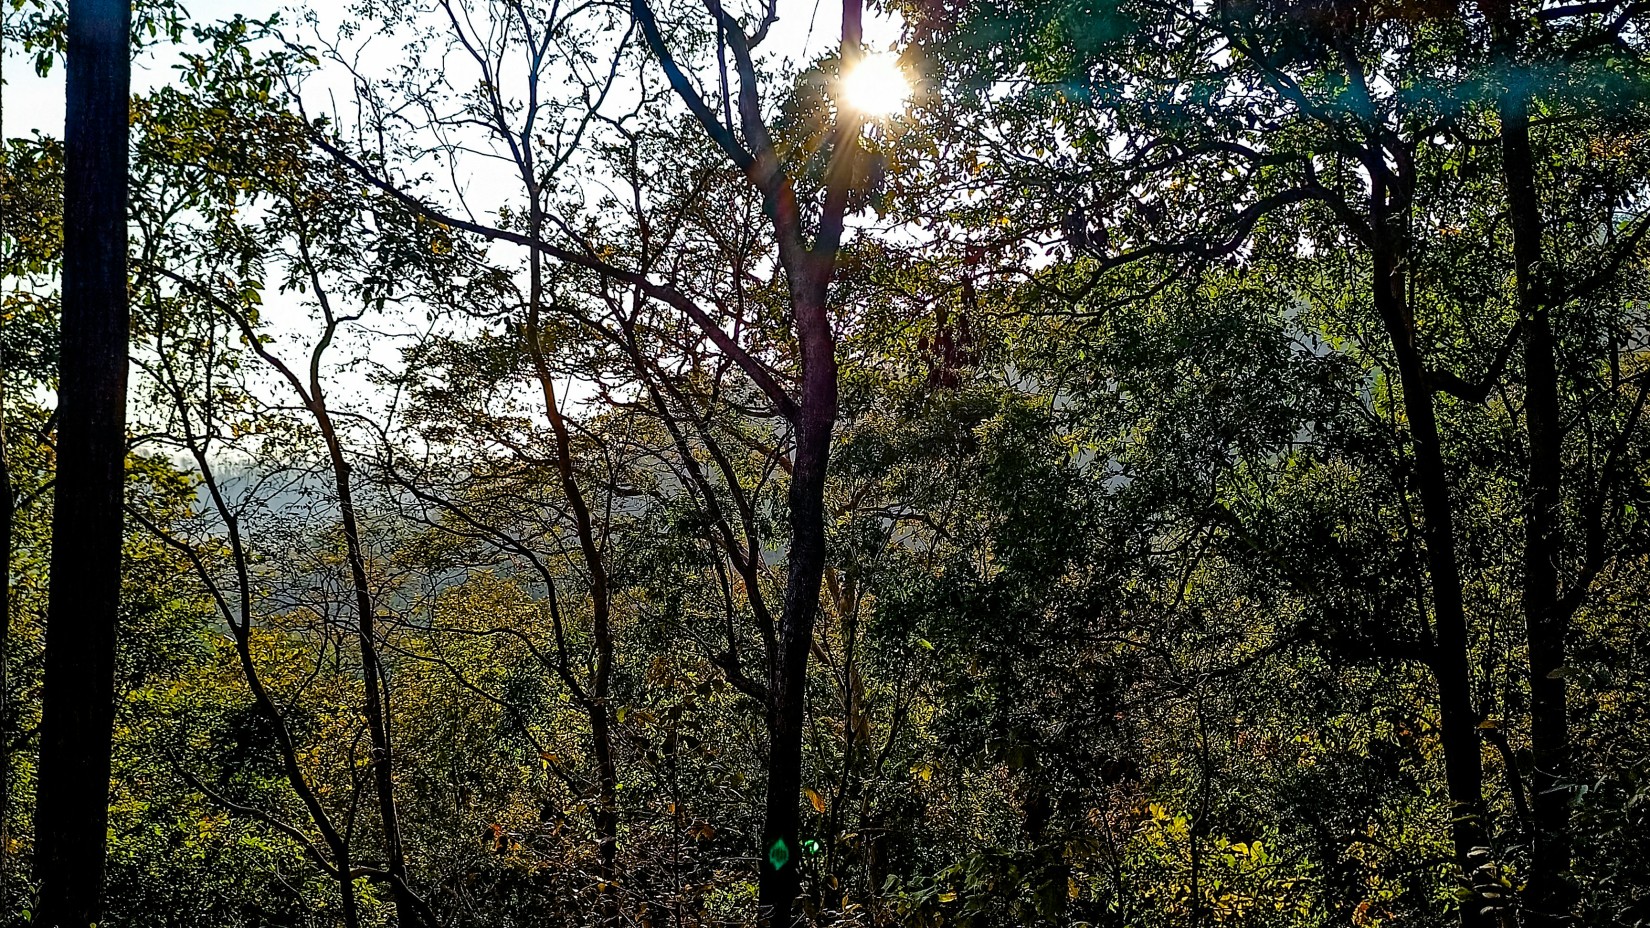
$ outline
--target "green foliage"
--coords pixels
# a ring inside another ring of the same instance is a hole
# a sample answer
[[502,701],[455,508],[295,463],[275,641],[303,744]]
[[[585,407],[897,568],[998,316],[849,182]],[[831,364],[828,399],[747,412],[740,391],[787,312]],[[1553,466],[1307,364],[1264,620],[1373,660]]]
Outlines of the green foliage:
[[[750,925],[761,858],[799,875],[804,916],[816,925],[1435,926],[1483,904],[1527,921],[1535,763],[1526,615],[1530,368],[1508,222],[1499,101],[1511,88],[1531,93],[1544,260],[1561,408],[1558,573],[1578,590],[1565,630],[1573,919],[1612,928],[1650,921],[1647,580],[1650,576],[1650,374],[1644,13],[1537,10],[1509,51],[1475,8],[1444,4],[1054,2],[904,5],[907,62],[923,77],[910,111],[865,131],[831,298],[840,404],[825,496],[827,567],[807,667],[798,842],[763,841],[777,613],[788,590],[792,427],[705,329],[601,261],[673,287],[788,390],[802,366],[770,220],[787,202],[757,194],[676,106],[612,9],[579,7],[528,50],[517,30],[549,13],[529,3],[474,10],[501,71],[475,80],[439,5],[360,6],[332,45],[303,48],[280,20],[193,24],[171,3],[139,8],[145,55],[166,55],[177,80],[133,99],[133,427],[110,843],[110,925],[391,925],[397,917],[365,707],[372,687],[383,696],[408,881],[444,925]],[[0,169],[5,288],[0,343],[4,460],[12,501],[3,720],[6,767],[0,910],[26,899],[53,457],[62,145],[41,135],[5,141]],[[1438,616],[1411,403],[1421,390],[1434,413],[1459,565],[1488,845],[1465,874],[1452,839],[1439,685]],[[756,80],[773,112],[776,151],[807,201],[832,170],[834,52]],[[1402,169],[1402,289],[1409,318],[1383,316],[1367,215],[1376,177]],[[6,46],[45,72],[61,53],[59,5],[13,0]],[[684,66],[717,76],[717,34],[673,7],[666,28]],[[590,262],[533,258],[515,239],[531,233]],[[360,121],[320,101],[321,87],[357,87]],[[381,72],[349,42],[402,42]],[[345,478],[363,552],[353,564],[343,525]],[[1406,346],[1425,360],[1419,383],[1399,363]],[[468,163],[516,147],[538,160]]]

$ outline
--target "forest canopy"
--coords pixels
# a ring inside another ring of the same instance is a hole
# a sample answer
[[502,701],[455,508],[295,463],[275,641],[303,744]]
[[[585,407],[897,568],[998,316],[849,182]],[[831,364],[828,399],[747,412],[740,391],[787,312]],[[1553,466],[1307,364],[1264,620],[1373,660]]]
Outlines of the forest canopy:
[[372,0],[281,9],[171,0],[12,0],[4,7],[5,135],[0,152],[0,928],[942,926],[1640,928],[1650,924],[1650,9],[1640,0],[841,0]]

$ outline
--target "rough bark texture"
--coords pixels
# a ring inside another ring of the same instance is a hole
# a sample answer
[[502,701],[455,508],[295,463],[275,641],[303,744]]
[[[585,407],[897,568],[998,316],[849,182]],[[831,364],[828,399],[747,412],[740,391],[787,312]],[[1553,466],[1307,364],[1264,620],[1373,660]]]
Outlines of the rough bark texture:
[[113,671],[120,588],[127,364],[127,187],[130,7],[122,0],[75,0],[69,4],[66,94],[61,370],[58,415],[59,419],[37,808],[35,813],[36,866],[41,888],[35,924],[68,928],[101,920],[113,712]]

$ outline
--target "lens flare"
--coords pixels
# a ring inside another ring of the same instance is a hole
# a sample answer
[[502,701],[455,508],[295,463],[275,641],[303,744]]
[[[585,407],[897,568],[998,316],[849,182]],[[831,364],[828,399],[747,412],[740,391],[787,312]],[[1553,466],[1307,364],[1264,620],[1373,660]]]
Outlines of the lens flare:
[[901,111],[911,92],[910,84],[899,67],[897,56],[892,53],[867,54],[840,79],[841,100],[864,115],[875,117],[892,115]]

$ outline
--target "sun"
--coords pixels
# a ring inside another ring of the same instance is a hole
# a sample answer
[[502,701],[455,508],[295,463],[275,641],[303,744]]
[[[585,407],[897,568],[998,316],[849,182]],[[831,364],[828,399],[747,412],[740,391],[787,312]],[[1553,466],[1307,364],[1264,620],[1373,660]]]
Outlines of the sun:
[[840,79],[840,93],[842,101],[864,115],[873,117],[886,116],[901,112],[911,93],[910,84],[899,67],[897,56],[892,53],[875,53],[866,55]]

